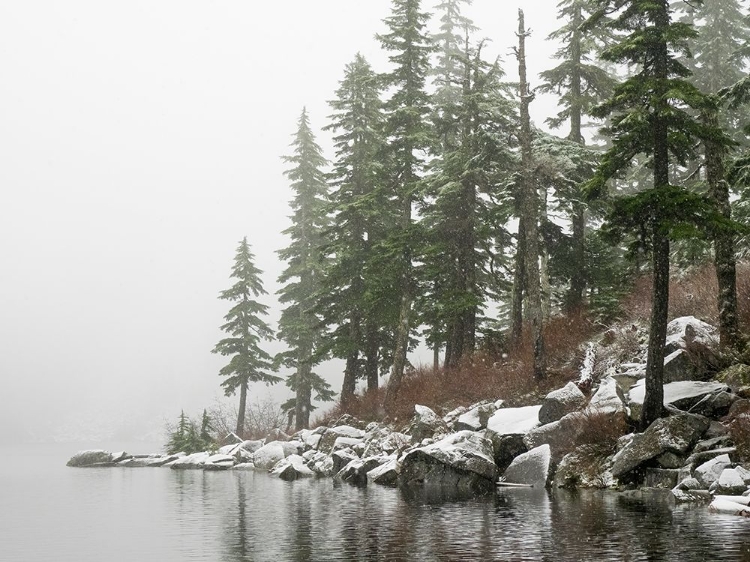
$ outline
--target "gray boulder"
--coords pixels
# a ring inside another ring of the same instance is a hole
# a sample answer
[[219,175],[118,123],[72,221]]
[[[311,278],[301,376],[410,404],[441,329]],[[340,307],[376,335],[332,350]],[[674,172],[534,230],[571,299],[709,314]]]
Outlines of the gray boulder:
[[544,425],[559,420],[565,415],[582,408],[586,402],[586,398],[579,388],[572,382],[570,382],[562,388],[552,391],[547,395],[542,404],[539,413],[539,422]]
[[209,456],[204,463],[204,470],[214,471],[227,470],[233,467],[236,463],[236,458],[232,456],[219,453]]
[[112,466],[114,456],[110,452],[102,450],[87,450],[85,451],[81,451],[72,456],[66,464],[69,467],[83,467]]
[[367,481],[376,484],[387,486],[396,486],[398,481],[398,477],[400,470],[400,465],[398,461],[395,457],[389,457],[385,463],[371,470],[367,474]]
[[170,469],[182,470],[187,469],[192,470],[199,469],[203,469],[205,463],[211,455],[207,452],[199,452],[179,458],[175,461],[169,463]]
[[501,478],[501,482],[523,485],[542,488],[547,487],[551,484],[553,473],[553,468],[551,451],[549,445],[545,444],[530,450],[516,457]]
[[282,444],[286,442],[273,441],[266,444],[255,452],[253,455],[253,463],[257,469],[264,470],[272,470],[276,464],[292,452]]
[[710,421],[703,417],[684,413],[666,418],[661,418],[655,421],[644,433],[635,435],[630,442],[617,452],[613,459],[612,473],[615,478],[619,478],[666,452],[670,452],[680,455],[685,454],[700,438],[709,427]]
[[551,452],[554,462],[558,463],[565,455],[573,450],[586,428],[586,418],[579,412],[574,412],[564,416],[560,420],[535,428],[528,432],[524,438],[524,442],[528,449],[532,449],[544,444],[548,444],[551,448]]
[[689,409],[689,413],[694,413],[714,419],[718,419],[728,414],[733,403],[739,399],[738,395],[725,391],[720,391],[708,395],[703,398],[696,404]]
[[485,436],[492,441],[494,459],[499,471],[504,471],[510,464],[515,457],[529,450],[524,441],[524,437],[535,427],[539,426],[538,416],[541,406],[526,406],[528,407],[498,409],[488,420]]
[[728,454],[724,454],[715,457],[696,467],[693,473],[694,476],[705,490],[707,489],[718,480],[724,470],[732,465]]
[[313,471],[308,467],[306,465],[303,458],[299,455],[293,454],[279,461],[270,472],[271,476],[276,476],[283,480],[292,481],[301,478],[310,477],[314,475]]
[[[693,381],[681,381],[664,384],[664,397],[663,402],[665,406],[672,406],[686,412],[705,397],[713,393],[728,391],[728,387],[722,383]],[[645,393],[645,380],[641,380],[632,387],[629,392],[629,405],[632,419],[640,419]]]
[[610,376],[601,381],[599,387],[589,402],[587,409],[592,413],[615,414],[625,413],[626,411],[624,396],[615,379]]
[[710,490],[712,493],[724,495],[740,495],[747,490],[747,486],[743,478],[737,470],[733,468],[725,468],[721,473],[717,481],[711,486]]
[[[462,430],[477,431],[481,430],[487,427],[488,420],[499,408],[498,403],[488,401],[486,402],[477,404],[471,407],[464,413],[459,416],[455,423],[455,430],[458,431]],[[501,406],[503,401],[498,401]]]
[[615,483],[610,470],[611,466],[611,457],[604,452],[598,447],[590,445],[582,445],[563,457],[556,469],[553,485],[560,488],[605,488],[612,487]]
[[349,463],[354,460],[359,459],[359,457],[355,452],[350,449],[343,449],[336,451],[330,455],[331,465],[330,467],[331,471],[331,475],[335,475]]
[[415,414],[411,421],[403,433],[410,435],[412,439],[412,443],[420,443],[423,439],[436,437],[449,433],[449,429],[445,423],[433,410],[428,407],[420,405],[415,405]]
[[692,316],[683,316],[675,319],[669,322],[667,328],[667,335],[665,345],[665,352],[667,355],[681,349],[700,351],[711,351],[717,349],[719,345],[719,334],[716,328]]
[[365,431],[355,427],[346,425],[341,425],[327,429],[322,435],[317,446],[317,449],[325,453],[331,453],[339,438],[360,440],[364,439]]
[[400,463],[399,485],[406,488],[416,487],[427,488],[446,488],[480,493],[494,490],[494,482],[497,476],[497,468],[493,460],[492,443],[480,434],[468,431],[462,431],[446,437],[439,441],[426,446],[413,449],[406,453]]
[[351,461],[345,466],[335,475],[335,479],[355,485],[366,485],[368,480],[368,473],[391,459],[382,456],[378,457],[358,458]]

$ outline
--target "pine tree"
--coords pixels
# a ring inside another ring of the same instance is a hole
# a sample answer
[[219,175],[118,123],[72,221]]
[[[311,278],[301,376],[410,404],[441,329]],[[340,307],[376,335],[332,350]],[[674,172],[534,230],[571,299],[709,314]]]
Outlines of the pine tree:
[[423,263],[419,277],[425,280],[424,294],[419,305],[422,312],[423,323],[432,326],[426,339],[435,348],[446,345],[445,365],[456,366],[464,355],[470,355],[475,349],[482,305],[487,300],[492,277],[487,274],[493,257],[488,242],[504,227],[495,204],[490,197],[506,170],[515,164],[508,140],[516,121],[515,106],[507,97],[507,85],[502,83],[503,73],[497,62],[490,64],[482,59],[482,43],[475,48],[465,47],[465,51],[458,59],[462,66],[459,96],[438,111],[444,115],[451,114],[454,130],[445,139],[426,182],[433,199],[423,212],[426,243],[420,259]]
[[274,334],[268,324],[261,317],[267,315],[267,307],[253,298],[265,294],[260,278],[261,272],[254,264],[254,257],[245,236],[238,246],[231,275],[236,281],[230,288],[221,292],[219,298],[235,303],[225,317],[226,322],[220,329],[231,336],[218,341],[212,352],[229,357],[231,361],[218,372],[225,379],[221,384],[227,396],[234,395],[239,388],[240,396],[236,432],[240,437],[244,433],[248,386],[252,382],[263,382],[267,384],[274,384],[282,380],[269,372],[274,370],[271,356],[260,347],[261,340],[272,340]]
[[425,28],[429,16],[420,9],[421,0],[393,0],[391,16],[384,20],[389,32],[377,36],[383,48],[391,53],[389,60],[394,66],[393,70],[384,76],[385,85],[394,92],[385,104],[386,116],[386,131],[390,155],[386,156],[388,179],[393,191],[394,203],[398,209],[398,220],[388,238],[384,251],[393,257],[393,270],[398,272],[400,300],[398,323],[395,330],[395,344],[392,367],[385,399],[386,410],[394,403],[405,370],[412,326],[412,307],[416,290],[412,274],[413,242],[418,237],[414,223],[413,208],[419,187],[424,160],[424,152],[431,144],[426,118],[430,111],[429,98],[425,90],[425,83],[429,68],[429,55],[434,50]]
[[328,262],[318,306],[325,324],[335,328],[326,338],[327,347],[334,356],[346,360],[341,400],[345,404],[354,396],[357,378],[365,377],[370,390],[377,389],[383,350],[390,341],[389,330],[394,321],[388,313],[398,306],[387,283],[381,281],[388,273],[377,265],[375,249],[383,240],[387,228],[395,219],[384,188],[381,158],[384,149],[382,105],[378,77],[362,55],[357,54],[353,62],[346,66],[344,76],[330,105],[334,112],[326,129],[333,132],[336,155],[328,181],[332,187],[330,210],[332,223],[326,234],[325,252]]
[[284,173],[290,181],[294,197],[290,205],[294,211],[291,217],[292,225],[283,232],[291,239],[289,246],[278,252],[280,258],[287,262],[287,267],[279,278],[279,283],[287,283],[278,291],[280,303],[287,305],[281,312],[278,337],[291,349],[277,355],[276,362],[294,370],[285,383],[295,392],[294,414],[297,431],[309,427],[309,416],[312,409],[312,391],[316,393],[316,400],[330,401],[334,398],[329,384],[312,370],[324,357],[319,353],[322,343],[323,330],[320,319],[315,309],[320,292],[325,265],[322,253],[323,236],[329,225],[326,212],[328,192],[325,176],[322,168],[326,162],[311,130],[307,112],[303,108],[292,145],[294,154],[283,159],[292,167]]
[[[600,66],[591,62],[592,57],[611,36],[606,26],[599,25],[585,33],[581,29],[582,24],[596,9],[595,0],[562,0],[558,5],[558,18],[566,23],[551,34],[547,39],[561,41],[562,45],[555,54],[555,58],[561,62],[557,66],[540,74],[544,82],[537,89],[542,92],[551,92],[560,96],[558,102],[562,109],[556,116],[547,120],[550,127],[557,128],[569,121],[571,127],[567,139],[581,145],[585,144],[583,133],[583,118],[591,114],[591,109],[609,95],[614,84],[613,78]],[[575,310],[581,307],[586,285],[584,274],[586,267],[585,261],[586,209],[581,196],[573,192],[570,199],[572,203],[570,217],[572,232],[571,272],[570,285],[565,304],[568,310]]]
[[599,23],[606,12],[616,16],[607,26],[627,34],[602,54],[603,58],[616,63],[638,65],[638,71],[630,78],[615,87],[612,97],[594,111],[600,118],[613,114],[608,131],[612,138],[612,148],[606,152],[595,176],[586,186],[591,195],[602,194],[608,179],[615,177],[625,169],[637,154],[648,154],[652,160],[653,184],[651,188],[631,196],[617,198],[609,218],[610,229],[640,230],[649,236],[653,270],[652,307],[646,371],[646,391],[640,424],[645,427],[663,414],[663,368],[668,308],[670,261],[670,237],[691,225],[713,223],[716,219],[714,207],[702,197],[670,183],[670,160],[684,165],[692,156],[695,139],[720,138],[719,132],[700,123],[691,112],[705,108],[709,100],[685,79],[690,73],[676,58],[686,50],[686,42],[696,35],[690,25],[673,21],[673,12],[667,0],[597,0],[600,10],[587,21],[588,29]]

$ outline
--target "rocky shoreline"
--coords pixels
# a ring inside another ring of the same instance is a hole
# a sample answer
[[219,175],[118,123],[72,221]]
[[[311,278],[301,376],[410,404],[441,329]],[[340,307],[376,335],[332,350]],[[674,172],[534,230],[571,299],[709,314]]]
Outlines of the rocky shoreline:
[[599,488],[617,490],[656,488],[670,490],[676,502],[708,502],[712,511],[750,516],[750,471],[742,464],[737,445],[728,428],[729,422],[750,414],[750,389],[741,383],[750,376],[749,366],[736,365],[706,381],[705,368],[718,343],[715,329],[691,316],[670,322],[665,367],[664,405],[671,415],[658,420],[642,433],[629,432],[639,416],[643,401],[644,354],[636,355],[633,361],[608,365],[598,378],[593,365],[607,358],[607,334],[588,349],[579,380],[549,393],[538,405],[509,407],[501,400],[480,402],[469,407],[460,407],[441,416],[426,406],[417,406],[408,426],[400,428],[374,422],[367,424],[346,415],[334,424],[262,441],[243,441],[191,455],[132,455],[102,451],[83,451],[70,458],[69,467],[168,467],[172,469],[233,470],[260,470],[285,480],[312,477],[327,477],[357,485],[397,486],[408,491],[420,490],[466,494],[491,494],[497,486]]

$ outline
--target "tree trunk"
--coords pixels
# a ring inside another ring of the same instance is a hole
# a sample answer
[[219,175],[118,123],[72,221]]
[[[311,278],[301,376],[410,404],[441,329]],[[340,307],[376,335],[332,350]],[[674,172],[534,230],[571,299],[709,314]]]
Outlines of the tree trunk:
[[[718,300],[720,344],[723,349],[739,349],[742,344],[738,323],[738,311],[736,281],[735,237],[731,234],[719,233],[714,240],[714,262],[718,285]],[[706,176],[710,195],[725,218],[731,219],[731,211],[728,185],[725,179],[724,154],[721,146],[707,139],[704,143],[705,154]],[[719,127],[718,113],[716,110],[707,110],[702,115],[705,124],[712,127]]]
[[524,218],[520,212],[520,205],[519,208],[519,220],[516,247],[516,253],[514,263],[514,273],[511,300],[511,322],[509,344],[511,349],[517,348],[521,342],[523,326],[523,301],[525,290],[525,258],[524,254],[526,246],[526,230],[524,224]]
[[579,203],[575,203],[573,209],[573,215],[571,219],[572,224],[573,268],[569,289],[566,300],[566,308],[569,313],[580,309],[583,304],[586,285],[585,270],[585,226],[586,222],[585,207]]
[[[645,429],[663,414],[663,385],[664,355],[668,316],[670,253],[670,245],[661,225],[661,210],[655,209],[652,217],[653,253],[653,282],[652,295],[653,299],[648,346],[644,403],[640,421],[641,429]],[[669,55],[666,40],[662,40],[654,59],[654,77],[657,85],[654,97],[658,101],[653,112],[653,186],[655,190],[663,189],[669,186],[668,116],[669,106],[666,96],[666,81],[669,75],[668,66]],[[669,4],[663,0],[658,3],[660,9],[653,21],[657,30],[662,32],[669,27]]]
[[350,321],[349,332],[350,330],[350,340],[352,348],[347,355],[340,401],[341,405],[345,407],[355,395],[356,387],[356,382],[358,373],[359,353],[358,347],[360,339],[359,321],[355,313]]
[[524,23],[524,12],[519,9],[519,23],[518,30],[519,46],[517,52],[519,67],[521,109],[520,107],[521,127],[520,135],[522,175],[522,215],[524,219],[526,243],[525,261],[526,285],[528,300],[528,318],[531,323],[533,355],[533,372],[536,379],[546,379],[546,356],[543,335],[543,322],[541,296],[539,261],[539,206],[537,189],[531,176],[533,163],[531,126],[530,122],[529,107],[532,97],[527,80],[526,70],[525,40],[527,33]]
[[365,330],[366,330],[365,341],[365,375],[367,382],[367,386],[368,392],[374,391],[379,388],[379,370],[378,366],[379,352],[379,340],[377,328],[373,320],[367,320]]
[[239,437],[244,438],[245,426],[245,417],[247,398],[247,393],[248,383],[245,379],[240,385],[240,401],[239,405],[237,423],[235,432]]
[[295,410],[295,427],[296,431],[309,428],[309,420],[311,404],[311,390],[310,377],[312,369],[310,363],[304,363],[298,367],[297,375],[298,377],[298,383],[296,395]]

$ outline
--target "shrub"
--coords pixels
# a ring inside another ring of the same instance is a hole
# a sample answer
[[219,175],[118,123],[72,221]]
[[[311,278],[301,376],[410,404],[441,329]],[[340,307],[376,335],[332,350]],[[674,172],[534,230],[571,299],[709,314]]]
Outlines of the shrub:
[[180,452],[190,454],[211,449],[215,447],[215,441],[209,433],[212,431],[210,418],[204,409],[200,425],[185,415],[184,411],[181,412],[177,425],[173,427],[168,426],[167,431],[168,435],[166,447],[166,452],[171,455]]

